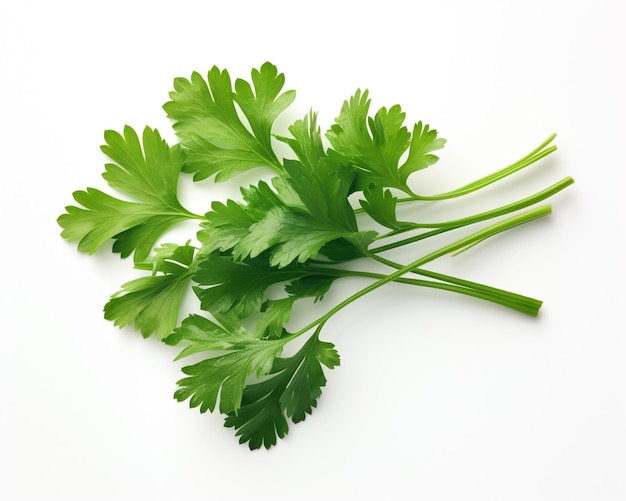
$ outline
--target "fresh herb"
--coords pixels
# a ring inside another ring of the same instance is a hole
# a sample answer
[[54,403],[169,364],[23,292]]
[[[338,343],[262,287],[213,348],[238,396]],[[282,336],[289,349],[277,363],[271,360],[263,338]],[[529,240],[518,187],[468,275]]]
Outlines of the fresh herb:
[[[134,267],[147,273],[123,285],[104,307],[105,317],[121,327],[131,325],[145,337],[152,336],[181,349],[178,359],[194,355],[195,363],[185,366],[174,397],[204,411],[217,409],[226,416],[225,423],[251,448],[270,447],[287,434],[290,421],[296,424],[312,412],[326,383],[325,370],[339,366],[339,356],[332,344],[320,338],[324,326],[340,309],[389,282],[444,290],[478,298],[533,316],[541,309],[540,300],[429,270],[426,264],[445,255],[461,252],[497,234],[551,213],[550,205],[536,206],[574,182],[568,177],[539,192],[506,205],[451,221],[428,223],[398,217],[398,206],[412,207],[416,215],[424,202],[464,197],[529,166],[556,150],[553,134],[529,154],[505,168],[455,190],[435,195],[416,194],[414,174],[436,163],[445,142],[434,129],[420,122],[409,128],[399,104],[370,113],[369,92],[359,90],[343,104],[338,117],[323,137],[314,112],[294,122],[282,135],[273,130],[274,123],[295,99],[294,91],[283,91],[284,78],[271,63],[252,71],[251,83],[238,78],[233,85],[228,71],[212,68],[205,79],[195,72],[190,79],[178,78],[164,108],[181,142],[169,146],[156,130],[146,127],[141,136],[128,126],[121,134],[107,130],[102,150],[113,162],[105,164],[104,180],[125,198],[118,198],[93,188],[73,193],[77,206],[69,206],[58,219],[64,239],[78,242],[78,250],[92,254],[113,239],[113,251],[124,257],[133,255]],[[240,200],[214,201],[206,215],[193,214],[179,202],[178,184],[181,173],[193,174],[193,179],[223,181],[257,168],[260,175],[257,183],[242,188]],[[317,320],[298,327],[298,318],[291,318],[294,305],[302,300],[320,304],[337,279],[353,276],[364,281],[364,288],[330,308],[322,309]],[[486,224],[435,251],[417,255],[411,263],[398,263],[385,256],[386,251],[415,244],[430,237],[480,223]],[[197,239],[181,245],[160,242],[172,226],[187,220],[199,220]],[[192,288],[204,314],[192,314],[180,321],[182,296]],[[285,346],[302,337],[295,355],[282,356]],[[275,146],[282,141],[293,153],[282,158]],[[383,265],[391,270],[387,274],[376,272]]]

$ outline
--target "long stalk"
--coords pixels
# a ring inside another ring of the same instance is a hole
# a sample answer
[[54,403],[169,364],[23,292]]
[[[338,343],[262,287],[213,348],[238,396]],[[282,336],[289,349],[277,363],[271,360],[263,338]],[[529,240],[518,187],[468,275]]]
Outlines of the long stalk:
[[[531,315],[536,316],[543,302],[533,298],[508,291],[479,283],[419,268],[410,271],[412,273],[431,278],[449,284],[453,284],[484,295],[489,298],[499,299],[500,304],[505,304],[514,309],[518,306]],[[372,258],[382,263],[395,269],[401,269],[403,265],[373,254]]]
[[400,278],[407,273],[419,268],[431,261],[445,255],[473,245],[493,236],[514,227],[547,215],[551,213],[550,205],[536,208],[525,213],[517,215],[483,229],[457,241],[447,245],[414,261],[355,293],[331,309],[316,320],[289,336],[290,339],[297,337],[317,326],[318,330],[335,314],[353,302],[371,292],[388,283]]
[[546,199],[554,195],[574,183],[573,178],[567,177],[554,184],[532,195],[506,205],[467,217],[444,222],[432,223],[415,223],[399,229],[391,231],[377,238],[380,239],[391,237],[412,230],[433,228],[440,229],[448,228],[454,229],[484,221],[505,215],[528,207]]
[[[401,277],[394,280],[394,283],[398,283],[437,289],[461,294],[498,304],[531,316],[536,316],[543,302],[530,298],[524,298],[527,300],[521,300],[517,299],[517,294],[500,291],[505,294],[498,293],[499,289],[492,288],[478,284],[474,287],[463,286],[459,284],[447,283],[440,281],[414,279]],[[378,273],[362,272],[349,270],[343,276],[365,277],[378,279],[382,279],[386,276]],[[421,274],[421,270],[415,270],[414,273]],[[460,283],[465,281],[457,279]],[[433,273],[433,277],[439,274]]]

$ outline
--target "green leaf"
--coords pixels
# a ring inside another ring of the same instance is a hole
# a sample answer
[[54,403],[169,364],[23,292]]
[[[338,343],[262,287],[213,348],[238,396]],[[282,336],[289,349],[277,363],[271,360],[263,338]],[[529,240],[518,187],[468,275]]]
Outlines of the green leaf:
[[326,243],[320,250],[320,254],[324,256],[333,263],[341,263],[364,257],[366,256],[363,246],[358,246],[344,239],[340,239]]
[[170,207],[178,212],[184,210],[177,199],[177,185],[183,160],[183,156],[179,146],[169,147],[156,130],[146,127],[143,132],[141,144],[137,135],[131,127],[126,126],[123,136],[115,131],[106,131],[104,135],[106,144],[101,147],[102,152],[115,162],[106,164],[103,177],[111,187],[137,199],[143,202],[158,206]]
[[112,247],[112,251],[118,253],[123,257],[127,257],[134,252],[134,261],[149,259],[149,255],[159,237],[176,224],[190,218],[175,216],[167,217],[163,215],[158,215],[153,217],[145,218],[143,222],[114,236],[115,241]]
[[407,159],[399,169],[400,177],[405,183],[408,178],[412,173],[425,168],[437,162],[439,158],[430,152],[444,148],[446,140],[438,137],[436,129],[431,130],[428,125],[424,124],[420,121],[414,126],[412,134],[410,147]]
[[204,246],[205,252],[222,251],[226,251],[234,247],[248,234],[250,226],[255,223],[254,213],[250,212],[245,205],[229,199],[225,204],[221,202],[213,202],[211,206],[212,210],[205,215],[205,220],[201,224],[201,229],[197,235],[199,240]]
[[247,119],[256,138],[264,147],[266,151],[272,151],[271,140],[271,131],[273,123],[277,118],[295,99],[295,91],[291,90],[280,94],[285,82],[284,74],[279,74],[276,67],[267,61],[259,70],[253,69],[251,74],[254,90],[244,79],[238,79],[235,83],[235,90],[234,99],[240,107]]
[[93,254],[110,239],[115,239],[113,250],[126,257],[133,253],[135,262],[143,261],[162,234],[175,224],[184,220],[197,217],[182,207],[177,198],[177,184],[184,157],[179,146],[169,147],[156,130],[146,127],[143,132],[143,148],[135,131],[127,126],[124,130],[124,136],[112,131],[105,132],[106,145],[101,148],[116,164],[107,164],[103,176],[112,187],[138,201],[127,201],[116,198],[97,189],[89,188],[85,191],[75,191],[74,198],[82,207],[68,206],[65,213],[58,218],[58,223],[63,229],[61,235],[70,241],[78,241],[78,251]]
[[335,120],[335,122],[327,132],[326,136],[335,150],[342,155],[351,161],[359,160],[364,156],[372,153],[372,140],[367,126],[369,109],[371,101],[368,96],[368,90],[362,92],[359,88],[349,100],[344,101],[339,115]]
[[193,262],[196,249],[188,242],[182,246],[172,243],[165,243],[154,249],[152,254],[141,263],[135,263],[135,268],[152,271],[153,276],[159,272],[169,274],[181,273],[187,271]]
[[354,177],[354,171],[349,166],[339,165],[326,156],[317,160],[314,169],[298,161],[285,160],[285,169],[288,175],[287,181],[304,205],[310,215],[322,225],[331,226],[339,230],[350,232],[358,231],[353,210],[349,203],[348,198]]
[[405,190],[406,186],[400,178],[398,170],[398,163],[401,156],[409,146],[410,135],[403,125],[405,115],[397,105],[392,107],[388,110],[382,107],[372,119],[368,114],[371,101],[367,90],[363,92],[358,90],[349,100],[344,102],[340,114],[326,135],[333,148],[348,161],[355,164],[360,169],[359,175],[362,179],[364,184],[373,183]]
[[271,183],[276,191],[276,194],[282,203],[284,205],[301,212],[307,212],[307,208],[289,182],[286,176],[281,176],[272,178]]
[[[271,214],[271,223],[276,228],[275,233],[282,242],[281,246],[272,252],[272,263],[280,266],[294,259],[303,262],[317,255],[322,247],[331,242],[341,239],[347,241],[361,249],[366,249],[378,234],[373,231],[359,231],[353,210],[348,200],[354,176],[354,171],[345,165],[339,164],[329,157],[322,157],[308,166],[298,161],[285,160],[285,169],[288,175],[286,181],[306,209],[306,214],[299,206],[289,214],[276,212]],[[263,231],[263,227],[258,227],[257,232]]]
[[179,388],[174,395],[175,399],[181,402],[189,399],[191,408],[200,406],[200,412],[214,411],[219,394],[219,411],[225,413],[236,412],[240,406],[243,392],[247,378],[252,375],[260,376],[266,374],[271,370],[273,361],[284,345],[284,340],[258,340],[251,337],[247,343],[240,343],[240,347],[225,354],[206,359],[193,365],[184,367],[182,371],[188,376],[178,381]]
[[[358,90],[349,100],[344,102],[340,114],[326,135],[335,151],[349,162],[354,164],[359,170],[356,184],[361,190],[372,184],[399,189],[411,195],[407,182],[409,175],[432,164],[439,158],[430,153],[443,147],[445,140],[438,138],[436,132],[420,122],[414,126],[412,135],[404,125],[405,115],[398,104],[388,108],[383,107],[372,117],[368,115],[371,101],[367,91]],[[400,160],[408,148],[407,160],[400,167]]]
[[285,166],[290,176],[283,181],[290,186],[289,199],[297,199],[297,205],[293,207],[286,205],[285,198],[273,191],[267,183],[262,182],[241,191],[246,204],[230,200],[226,203],[214,203],[212,212],[207,213],[199,237],[208,250],[231,251],[235,260],[254,258],[268,251],[270,256],[269,266],[283,268],[295,262],[302,263],[316,256],[322,247],[330,241],[343,238],[362,248],[366,248],[375,238],[376,232],[358,232],[353,210],[346,199],[352,177],[350,171],[345,178],[341,170],[321,162],[313,172],[298,161],[286,161]]
[[[260,181],[257,186],[251,186],[247,188],[241,188],[242,195],[246,204],[227,199],[226,204],[219,202],[212,203],[212,210],[205,215],[205,220],[201,225],[202,229],[197,236],[205,246],[206,251],[211,252],[217,250],[226,251],[241,245],[241,241],[249,235],[251,226],[259,221],[265,216],[266,212],[277,207],[285,207],[280,199],[265,182]],[[236,253],[238,257],[245,257],[250,254],[248,250],[240,253]]]
[[235,428],[236,436],[240,436],[239,443],[248,443],[250,450],[258,449],[263,446],[268,449],[277,443],[278,438],[282,439],[286,436],[289,430],[288,420],[280,402],[280,398],[286,384],[286,375],[282,378],[271,378],[264,382],[246,386],[243,393],[240,407],[237,411],[229,414],[225,420],[225,426]]
[[194,289],[201,302],[202,310],[220,313],[232,312],[240,318],[246,318],[252,314],[260,311],[263,303],[266,290],[272,285],[289,281],[307,274],[305,270],[294,265],[279,269],[269,266],[267,254],[253,259],[247,259],[243,261],[234,261],[231,256],[223,256],[212,254],[202,259],[198,264],[198,270],[194,275],[193,280],[200,285]]
[[286,333],[285,324],[289,321],[294,303],[299,297],[291,296],[284,298],[267,300],[262,306],[260,315],[256,322],[254,332],[257,337],[262,338],[277,339],[281,337]]
[[320,159],[327,156],[324,150],[320,129],[317,125],[317,114],[312,111],[302,119],[295,122],[288,129],[293,137],[287,137],[279,136],[276,138],[289,145],[300,161],[303,164],[310,168],[314,168]]
[[287,208],[278,207],[267,212],[260,221],[251,226],[247,235],[234,247],[233,252],[237,259],[242,259],[248,256],[255,257],[271,248],[270,265],[274,267],[283,268],[295,262],[303,263],[316,256],[323,245],[330,241],[344,237],[348,238],[352,236],[352,232],[338,229],[330,225],[326,225],[307,214],[298,213]]
[[372,137],[374,149],[379,154],[382,161],[381,168],[387,168],[393,176],[402,155],[407,149],[411,136],[407,129],[404,125],[404,121],[406,116],[399,105],[394,105],[388,109],[384,107],[380,108],[373,118],[368,118],[368,122]]
[[[285,372],[293,371],[291,378],[280,398],[280,402],[286,414],[295,423],[305,420],[306,415],[312,413],[322,392],[321,388],[325,386],[327,381],[323,371],[322,366],[332,369],[340,365],[340,358],[332,343],[320,341],[317,336],[313,336],[311,340],[304,346],[302,360],[294,371],[295,363],[285,364]],[[274,365],[276,369],[281,370],[281,361]]]
[[373,219],[380,224],[391,229],[400,229],[411,225],[411,223],[398,221],[396,214],[397,204],[397,198],[387,189],[383,190],[382,186],[373,185],[362,191],[366,200],[359,200],[360,204],[366,213]]
[[285,291],[289,294],[298,298],[314,297],[316,303],[317,301],[321,301],[329,290],[335,280],[340,277],[332,276],[318,275],[312,274],[294,280],[285,286]]
[[[284,84],[284,76],[278,73],[274,65],[266,62],[260,69],[252,71],[253,91],[250,84],[240,79],[236,81],[234,93],[229,73],[216,67],[210,70],[206,80],[197,72],[193,73],[190,80],[178,77],[174,82],[174,92],[170,93],[171,100],[163,106],[167,115],[175,121],[174,127],[186,151],[185,172],[194,173],[194,180],[201,180],[216,174],[216,181],[224,180],[255,167],[268,166],[281,173],[282,167],[271,147],[271,131],[273,123],[280,113],[289,106],[295,97],[294,91],[280,92]],[[235,103],[239,105],[248,122],[242,122]]]
[[322,369],[322,364],[331,370],[340,364],[339,356],[331,343],[321,342],[315,333],[295,355],[289,358],[276,358],[269,378],[261,382],[249,385],[244,390],[240,408],[235,412],[230,412],[225,421],[225,426],[234,428],[242,444],[248,442],[250,449],[257,449],[263,446],[269,448],[276,444],[278,438],[283,438],[288,432],[288,419],[295,423],[302,421],[315,407],[327,380]]
[[172,244],[168,244],[157,250],[152,258],[136,266],[137,268],[153,270],[152,276],[138,278],[122,285],[122,289],[112,296],[104,308],[104,317],[121,328],[130,324],[146,338],[153,334],[160,340],[172,332],[178,321],[180,305],[184,294],[188,290],[192,272],[191,266],[193,261],[194,249],[190,246],[176,246]]
[[218,323],[200,315],[191,314],[171,334],[163,339],[165,343],[171,346],[182,344],[184,345],[176,360],[198,353],[206,351],[222,351],[244,346],[251,341],[252,337],[259,338],[261,336],[251,336],[250,332],[246,330],[238,319],[231,315],[229,321],[224,321],[224,316],[219,317],[222,321]]

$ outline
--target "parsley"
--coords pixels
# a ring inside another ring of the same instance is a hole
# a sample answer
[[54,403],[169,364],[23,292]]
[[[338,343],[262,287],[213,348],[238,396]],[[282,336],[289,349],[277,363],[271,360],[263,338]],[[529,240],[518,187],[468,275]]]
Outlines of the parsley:
[[[459,198],[479,190],[529,166],[555,151],[554,134],[518,161],[479,180],[446,193],[427,195],[415,193],[413,174],[438,162],[435,153],[446,144],[436,131],[421,121],[409,128],[399,104],[372,113],[368,91],[357,90],[343,105],[335,122],[323,135],[314,111],[297,120],[280,135],[273,124],[295,99],[295,91],[283,90],[285,79],[270,62],[251,73],[251,82],[239,78],[233,84],[229,72],[213,67],[205,79],[198,73],[174,80],[174,90],[164,108],[181,142],[169,146],[154,129],[146,127],[140,136],[128,125],[121,133],[106,131],[102,151],[112,161],[105,165],[104,179],[123,199],[92,188],[73,193],[76,202],[57,219],[65,239],[78,242],[78,250],[92,254],[113,239],[113,251],[126,258],[132,254],[135,268],[146,274],[124,284],[104,306],[104,317],[120,327],[131,325],[145,337],[153,336],[180,349],[177,359],[194,356],[195,363],[185,366],[174,397],[203,412],[218,410],[226,416],[225,422],[251,449],[270,447],[287,434],[290,424],[304,420],[314,409],[326,383],[325,371],[339,366],[339,356],[331,343],[320,339],[324,327],[333,315],[364,295],[390,282],[443,290],[482,299],[535,317],[543,303],[537,299],[426,269],[429,262],[445,255],[461,252],[497,234],[551,213],[550,205],[537,205],[573,183],[569,177],[525,198],[456,220],[428,223],[398,218],[398,206],[412,206],[416,215],[423,202]],[[194,180],[223,181],[257,168],[268,179],[242,187],[240,200],[214,201],[203,216],[190,212],[179,202],[178,183],[182,172],[192,174]],[[301,326],[291,312],[300,299],[320,304],[336,280],[352,276],[364,280],[364,288],[331,308],[322,310],[317,320]],[[481,227],[432,252],[416,257],[412,263],[398,263],[384,256],[387,251],[480,223]],[[186,220],[199,220],[197,239],[181,245],[160,242],[168,229]],[[184,316],[181,305],[186,292],[193,290],[203,313]],[[300,338],[300,348],[291,356],[283,356],[284,347]],[[280,159],[275,142],[283,142],[293,153]],[[390,273],[373,272],[368,263],[386,266]]]

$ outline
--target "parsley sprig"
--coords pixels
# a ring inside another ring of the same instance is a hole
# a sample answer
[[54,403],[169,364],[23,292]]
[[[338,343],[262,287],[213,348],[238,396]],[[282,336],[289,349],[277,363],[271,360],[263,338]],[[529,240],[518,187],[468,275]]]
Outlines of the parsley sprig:
[[[367,294],[391,282],[448,291],[481,299],[534,317],[543,303],[537,299],[427,269],[430,262],[443,256],[462,252],[493,236],[551,213],[550,205],[538,205],[573,183],[569,176],[536,193],[496,208],[449,221],[420,222],[420,204],[464,197],[528,167],[555,151],[553,134],[520,160],[472,183],[441,194],[416,194],[414,174],[438,162],[435,153],[446,145],[438,132],[422,122],[407,127],[401,106],[382,107],[372,115],[368,90],[359,90],[343,104],[335,121],[323,136],[314,111],[297,120],[280,134],[273,124],[295,99],[295,91],[283,91],[285,78],[268,62],[251,72],[251,82],[239,78],[233,82],[228,71],[213,67],[205,78],[198,73],[174,80],[174,90],[164,108],[180,141],[170,147],[153,128],[145,127],[141,136],[127,125],[121,133],[107,130],[102,151],[112,161],[105,165],[104,179],[123,199],[93,188],[73,193],[76,203],[57,219],[65,239],[78,242],[78,250],[92,254],[113,239],[113,251],[126,258],[132,254],[135,268],[146,274],[123,284],[104,307],[105,317],[120,327],[131,326],[145,337],[153,336],[180,349],[177,359],[193,356],[195,362],[185,366],[174,397],[203,412],[218,410],[226,416],[225,423],[252,449],[273,446],[288,433],[289,423],[301,422],[315,407],[327,380],[324,372],[341,364],[334,346],[320,337],[332,316]],[[194,214],[181,204],[177,188],[181,173],[192,174],[194,180],[224,181],[258,168],[258,182],[241,188],[241,199],[213,202],[205,215]],[[336,281],[348,277],[362,279],[364,288],[326,309],[323,298]],[[200,221],[196,238],[183,244],[163,243],[162,238],[171,227],[188,220]],[[421,240],[473,226],[476,230],[424,255],[418,249]],[[316,320],[301,326],[291,312],[301,299],[317,304],[321,312]],[[410,246],[416,258],[410,263],[398,263],[387,256],[390,250]],[[203,314],[181,312],[184,294],[193,290]],[[418,220],[405,220],[398,217],[398,206],[405,206]],[[284,347],[303,337],[295,354],[283,356]],[[283,142],[293,153],[283,158],[277,153],[276,142]],[[390,272],[380,273],[381,265]]]

